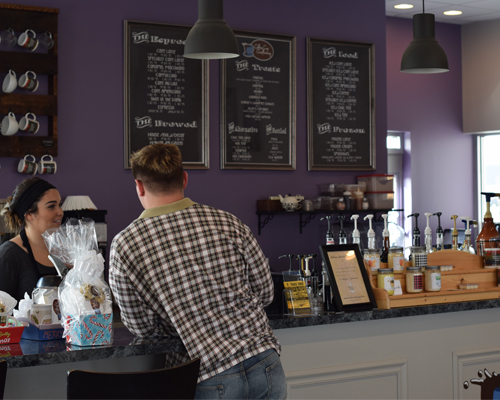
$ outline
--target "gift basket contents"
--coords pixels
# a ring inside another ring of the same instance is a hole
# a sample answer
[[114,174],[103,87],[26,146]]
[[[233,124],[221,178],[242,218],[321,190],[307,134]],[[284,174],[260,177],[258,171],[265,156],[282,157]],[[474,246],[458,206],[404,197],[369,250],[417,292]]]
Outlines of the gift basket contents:
[[17,301],[6,292],[0,291],[0,345],[15,343],[19,343],[24,329],[23,323],[19,321],[12,315],[17,302]]
[[68,343],[82,346],[103,345],[112,343],[113,333],[113,320],[111,292],[103,277],[104,265],[104,259],[98,251],[97,238],[94,221],[89,219],[78,220],[71,218],[58,229],[46,231],[42,234],[50,254],[67,264],[73,266],[63,279],[58,289],[58,296],[62,325],[64,330],[62,335]]

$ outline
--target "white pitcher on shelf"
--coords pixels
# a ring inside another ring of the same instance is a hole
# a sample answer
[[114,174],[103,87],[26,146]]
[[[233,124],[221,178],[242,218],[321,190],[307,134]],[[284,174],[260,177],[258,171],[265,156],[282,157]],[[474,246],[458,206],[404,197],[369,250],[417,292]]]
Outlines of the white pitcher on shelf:
[[290,212],[292,212],[301,208],[302,204],[300,202],[305,199],[304,198],[303,196],[299,195],[291,196],[293,195],[287,195],[284,197],[280,195],[279,194],[280,201],[284,210]]

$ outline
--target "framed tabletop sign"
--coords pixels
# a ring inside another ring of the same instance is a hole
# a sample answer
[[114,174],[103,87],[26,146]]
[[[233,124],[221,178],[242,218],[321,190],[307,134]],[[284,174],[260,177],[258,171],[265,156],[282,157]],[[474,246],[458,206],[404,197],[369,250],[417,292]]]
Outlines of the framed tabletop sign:
[[307,38],[307,99],[308,169],[341,171],[356,170],[375,170],[375,140],[374,45],[369,43],[343,42],[321,39]]
[[376,309],[377,305],[358,244],[348,244],[346,245],[324,245],[320,246],[320,252],[327,269],[328,274],[333,295],[334,304],[336,311],[358,311]]
[[125,41],[125,69],[124,73],[125,83],[125,169],[131,168],[129,161],[131,154],[150,144],[159,143],[175,144],[181,149],[184,169],[208,169],[208,62],[183,58],[184,42],[191,27],[185,26],[129,21],[125,21],[124,31]]
[[295,138],[295,37],[260,33],[235,31],[240,53],[239,57],[221,61],[221,169],[294,170],[296,157]]

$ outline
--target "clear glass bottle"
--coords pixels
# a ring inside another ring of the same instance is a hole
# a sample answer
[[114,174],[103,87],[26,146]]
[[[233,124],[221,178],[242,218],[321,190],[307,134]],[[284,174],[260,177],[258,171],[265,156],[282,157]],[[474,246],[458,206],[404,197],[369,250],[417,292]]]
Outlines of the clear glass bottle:
[[380,253],[379,249],[365,249],[364,252],[364,259],[368,265],[368,268],[370,268],[372,275],[377,275],[380,267]]
[[423,291],[423,274],[420,267],[406,267],[406,289],[407,293],[419,293]]
[[425,291],[440,291],[441,289],[441,274],[440,267],[438,266],[426,266],[425,269]]
[[377,283],[377,287],[385,289],[389,295],[391,297],[394,293],[394,275],[393,270],[394,269],[390,268],[382,269],[382,268],[378,270]]
[[393,268],[393,270],[395,274],[404,272],[404,261],[405,261],[403,248],[401,247],[391,247],[390,249],[389,247],[388,258],[388,264],[389,268]]

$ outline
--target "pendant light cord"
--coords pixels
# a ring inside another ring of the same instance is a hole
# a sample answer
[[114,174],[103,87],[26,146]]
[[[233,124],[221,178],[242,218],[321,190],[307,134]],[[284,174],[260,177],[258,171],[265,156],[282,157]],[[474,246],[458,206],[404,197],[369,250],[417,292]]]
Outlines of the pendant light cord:
[[423,12],[425,15],[425,7],[424,0],[422,0],[423,6]]

